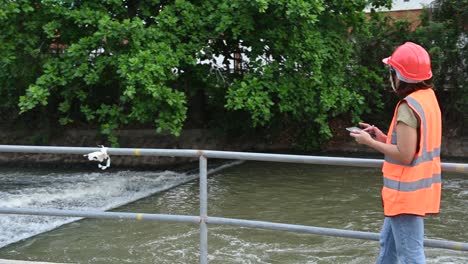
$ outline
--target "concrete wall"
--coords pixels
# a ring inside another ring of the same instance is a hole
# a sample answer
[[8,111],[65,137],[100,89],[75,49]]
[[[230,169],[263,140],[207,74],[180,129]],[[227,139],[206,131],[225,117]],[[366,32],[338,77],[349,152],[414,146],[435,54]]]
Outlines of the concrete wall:
[[[273,152],[286,154],[294,152],[287,141],[262,142],[261,140],[252,138],[231,138],[204,130],[194,129],[184,131],[180,137],[156,134],[153,130],[122,130],[118,132],[122,148],[145,148],[168,149],[194,149],[236,151],[245,151],[267,153]],[[0,153],[0,164],[16,166],[35,166],[40,165],[63,166],[74,165],[85,166],[91,169],[97,168],[97,163],[92,162],[80,155],[31,154],[27,153]],[[165,167],[196,160],[197,159],[170,157],[128,156],[112,156],[111,168],[160,167]],[[92,147],[103,144],[96,131],[90,130],[65,130],[61,136],[50,139],[49,146]],[[331,141],[323,147],[323,154],[332,152],[342,156],[355,156],[360,154],[381,155],[370,148],[355,143],[349,136],[345,135],[339,139]],[[454,138],[443,137],[442,158],[453,158],[459,160],[468,159],[468,137]],[[0,142],[5,145],[38,145],[36,144],[28,144],[27,140],[12,140],[15,136],[15,132],[0,131]]]
[[[125,148],[182,149],[224,150],[227,151],[246,151],[267,152],[276,150],[289,148],[289,146],[283,143],[267,144],[252,138],[230,138],[206,130],[196,129],[187,130],[183,131],[179,137],[166,134],[156,134],[155,130],[145,129],[137,130],[121,130],[117,132],[119,139],[120,147]],[[0,142],[4,145],[38,145],[57,146],[80,147],[96,147],[99,145],[106,145],[102,137],[98,136],[97,131],[91,130],[66,130],[62,132],[60,136],[49,138],[48,144],[39,144],[35,143],[31,136],[20,136],[14,131],[0,131]],[[45,165],[59,166],[66,165],[83,165],[97,168],[97,163],[91,162],[81,155],[34,154],[26,153],[0,153],[0,163],[6,165],[19,166],[34,166],[38,164]],[[169,165],[173,165],[198,160],[196,159],[175,157],[125,156],[113,156],[111,159],[111,167],[115,167],[119,166],[123,168],[144,167],[163,167]]]

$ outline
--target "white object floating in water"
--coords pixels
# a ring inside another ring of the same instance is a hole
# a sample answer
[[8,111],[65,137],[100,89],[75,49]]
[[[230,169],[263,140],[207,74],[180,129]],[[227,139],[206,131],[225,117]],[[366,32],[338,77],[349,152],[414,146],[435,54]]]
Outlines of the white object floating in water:
[[109,167],[110,167],[110,157],[107,153],[107,147],[104,147],[102,144],[101,147],[100,151],[91,152],[91,153],[83,155],[83,156],[88,157],[88,160],[93,161],[97,161],[101,163],[105,161],[106,161],[106,165],[98,164],[98,168],[100,168],[103,170],[104,170]]

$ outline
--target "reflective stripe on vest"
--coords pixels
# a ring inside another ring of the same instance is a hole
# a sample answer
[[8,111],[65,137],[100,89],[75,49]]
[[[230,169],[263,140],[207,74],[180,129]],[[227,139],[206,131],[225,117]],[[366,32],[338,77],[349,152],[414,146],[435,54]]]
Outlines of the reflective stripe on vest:
[[[392,216],[400,214],[413,214],[423,216],[428,213],[438,213],[440,205],[441,183],[440,156],[441,151],[440,146],[441,129],[440,110],[434,93],[432,89],[418,90],[405,98],[408,105],[416,114],[420,121],[420,126],[419,131],[420,135],[418,143],[419,149],[410,164],[405,164],[386,156],[383,168],[384,180],[384,186],[382,190],[382,198],[384,206],[384,211],[386,216]],[[393,118],[387,143],[397,145],[398,138],[397,131],[397,119],[398,105]]]
[[390,189],[392,189],[404,192],[410,192],[415,191],[420,189],[429,188],[435,183],[441,183],[441,174],[434,174],[432,178],[427,178],[423,179],[413,182],[402,182],[386,178],[384,178],[384,186]]

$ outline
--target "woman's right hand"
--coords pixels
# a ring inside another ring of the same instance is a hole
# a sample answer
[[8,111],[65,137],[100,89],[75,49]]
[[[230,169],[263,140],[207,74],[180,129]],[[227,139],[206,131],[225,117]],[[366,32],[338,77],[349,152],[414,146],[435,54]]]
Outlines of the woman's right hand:
[[375,140],[385,143],[387,138],[387,135],[385,134],[379,129],[373,125],[367,124],[368,123],[359,122],[359,126],[361,126],[365,132],[366,132],[374,136],[375,136]]

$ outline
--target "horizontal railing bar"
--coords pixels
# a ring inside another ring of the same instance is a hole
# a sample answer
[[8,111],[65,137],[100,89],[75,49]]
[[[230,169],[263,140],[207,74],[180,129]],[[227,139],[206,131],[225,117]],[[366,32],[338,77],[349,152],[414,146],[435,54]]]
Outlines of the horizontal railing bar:
[[[237,226],[256,228],[263,229],[296,232],[330,236],[339,237],[358,239],[379,241],[380,235],[379,233],[357,231],[328,228],[309,226],[278,223],[259,221],[238,219],[215,217],[208,217],[206,221],[209,224],[219,224]],[[425,247],[448,249],[460,251],[468,251],[468,243],[449,241],[445,240],[425,239],[424,244]]]
[[210,217],[205,221],[209,224],[217,224],[246,227],[264,229],[285,231],[323,235],[350,238],[379,241],[379,234],[377,233],[366,232],[345,230],[330,228],[326,228],[310,226],[279,223],[268,222],[262,221],[248,220],[227,218],[217,217]]
[[425,239],[424,242],[424,246],[434,248],[438,248],[454,250],[461,251],[468,251],[468,243],[459,242],[443,240],[429,239]]
[[[94,151],[98,151],[102,148],[96,147],[76,147],[54,146],[36,146],[14,145],[0,145],[0,152],[13,152],[28,153],[51,154],[87,154]],[[158,149],[136,148],[108,148],[106,152],[110,155],[139,156],[167,156],[190,157],[197,157],[201,156],[200,150],[180,149]]]
[[118,219],[141,220],[145,220],[162,221],[173,222],[200,223],[200,217],[198,216],[175,215],[163,214],[130,213],[126,212],[115,212],[93,211],[88,211],[57,209],[13,208],[8,208],[0,207],[0,214],[7,214],[30,215],[52,216],[73,217],[83,217],[87,218],[108,219]]
[[209,150],[202,150],[202,154],[208,158],[232,159],[243,160],[265,161],[274,162],[299,163],[309,164],[330,165],[352,166],[367,167],[378,167],[382,166],[384,160],[374,159],[352,158],[317,156],[302,155],[280,154],[255,153],[243,152],[214,151]]
[[468,164],[456,163],[452,163],[442,162],[441,165],[442,170],[444,171],[459,172],[464,173],[468,173]]
[[[279,154],[256,153],[250,152],[237,152],[223,151],[203,150],[181,149],[156,149],[134,148],[108,148],[107,152],[111,155],[144,156],[166,156],[189,157],[197,157],[204,156],[208,158],[248,160],[295,163],[299,163],[325,165],[349,166],[362,167],[380,167],[383,163],[382,159],[349,158],[301,155]],[[97,151],[101,148],[81,147],[42,146],[1,145],[0,146],[0,152],[44,153],[55,154],[86,154],[95,151]],[[468,164],[454,163],[444,163],[442,165],[442,171],[463,172],[468,174]]]
[[[201,220],[199,216],[176,215],[156,214],[131,213],[123,212],[86,211],[72,210],[21,208],[0,208],[0,214],[36,215],[47,216],[80,217],[102,219],[115,219],[144,220],[191,223],[199,224]],[[216,224],[236,226],[261,229],[274,230],[322,235],[338,237],[358,239],[379,241],[379,233],[357,231],[299,225],[250,220],[237,219],[217,217],[213,217],[209,216],[204,219],[207,224]],[[468,243],[430,239],[425,239],[423,244],[427,247],[448,249],[460,251],[468,251]]]

